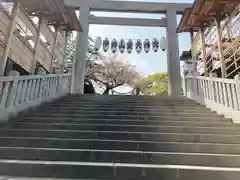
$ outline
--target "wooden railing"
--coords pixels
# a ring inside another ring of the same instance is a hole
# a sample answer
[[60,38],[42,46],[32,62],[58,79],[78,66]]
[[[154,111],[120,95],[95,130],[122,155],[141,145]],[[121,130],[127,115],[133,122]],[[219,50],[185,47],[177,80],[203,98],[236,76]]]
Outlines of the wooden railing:
[[50,101],[54,99],[62,96],[66,94],[70,93],[71,74],[63,74],[61,75],[57,75],[35,76],[18,76],[0,77],[0,119],[7,118],[9,115],[14,114],[29,107],[38,105],[46,101]]
[[195,79],[192,77],[186,77],[184,81],[185,83],[184,92],[185,90],[185,96],[198,102],[205,105],[211,109],[218,112],[218,113],[226,116],[227,117],[231,118],[236,122],[240,123],[240,80],[224,79],[219,78],[203,77],[198,77]]

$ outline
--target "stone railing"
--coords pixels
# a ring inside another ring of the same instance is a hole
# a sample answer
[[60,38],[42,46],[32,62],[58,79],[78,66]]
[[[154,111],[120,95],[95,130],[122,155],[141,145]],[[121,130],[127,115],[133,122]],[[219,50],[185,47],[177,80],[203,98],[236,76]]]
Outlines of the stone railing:
[[58,98],[66,94],[70,93],[71,78],[71,74],[63,74],[61,75],[57,75],[35,76],[16,76],[0,77],[0,119],[7,119],[9,116],[17,114],[18,112],[28,108],[36,106],[42,103],[47,101],[51,101],[56,98]]
[[240,81],[238,80],[225,79],[208,77],[196,77],[195,81],[193,77],[186,77],[184,80],[184,92],[185,96],[198,102],[204,105],[205,105],[212,110],[217,112],[220,114],[225,115],[225,117],[232,118],[234,122],[239,123],[240,123]]

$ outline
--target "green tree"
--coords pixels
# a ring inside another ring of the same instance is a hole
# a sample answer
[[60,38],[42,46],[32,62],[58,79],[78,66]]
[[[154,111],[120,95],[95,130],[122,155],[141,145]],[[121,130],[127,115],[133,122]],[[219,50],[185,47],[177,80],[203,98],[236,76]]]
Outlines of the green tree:
[[162,72],[158,73],[152,74],[146,77],[139,81],[136,85],[136,87],[140,88],[142,93],[145,95],[155,95],[164,94],[168,92],[168,73],[166,72]]

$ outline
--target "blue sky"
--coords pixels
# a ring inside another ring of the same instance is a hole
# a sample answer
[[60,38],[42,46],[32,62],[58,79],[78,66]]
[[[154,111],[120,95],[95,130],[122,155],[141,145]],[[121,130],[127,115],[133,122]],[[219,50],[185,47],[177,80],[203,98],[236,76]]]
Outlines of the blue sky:
[[[118,41],[123,38],[126,42],[128,39],[132,39],[134,41],[139,38],[143,41],[147,38],[151,40],[155,38],[161,39],[162,37],[166,37],[166,28],[148,27],[142,27],[120,26],[98,25],[90,25],[90,36],[94,37],[109,38],[110,41],[115,37]],[[151,51],[147,54],[143,52],[137,54],[134,50],[131,55],[125,53],[122,55],[118,55],[118,59],[131,62],[132,64],[136,65],[136,69],[140,72],[142,76],[146,76],[153,73],[160,72],[167,72],[167,61],[166,52],[158,51],[160,52],[155,53]],[[159,19],[165,15],[141,14],[118,13],[98,12],[92,12],[95,16],[99,16],[122,17],[145,18],[150,18]],[[187,33],[183,33],[179,35],[179,40],[180,52],[183,50],[190,50],[190,35]],[[137,1],[153,2],[157,2],[186,3],[193,3],[193,0],[139,0]],[[180,21],[180,15],[177,20]]]

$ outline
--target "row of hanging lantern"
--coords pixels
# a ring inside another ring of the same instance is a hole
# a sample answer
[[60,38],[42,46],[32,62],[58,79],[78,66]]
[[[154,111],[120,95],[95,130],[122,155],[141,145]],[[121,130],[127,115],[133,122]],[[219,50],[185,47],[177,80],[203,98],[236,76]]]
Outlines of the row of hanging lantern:
[[[126,50],[129,54],[132,53],[134,44],[132,40],[130,38],[127,42],[127,44],[122,38],[118,43],[116,39],[113,39],[110,44],[110,42],[107,38],[102,41],[100,37],[98,37],[95,42],[95,46],[97,51],[100,50],[101,46],[102,46],[104,52],[105,52],[109,51],[110,47],[112,53],[116,53],[118,50],[119,48],[120,53],[124,53],[125,51]],[[156,38],[153,39],[152,44],[151,44],[149,39],[146,39],[142,44],[142,42],[139,38],[135,43],[135,49],[137,53],[141,53],[142,49],[144,49],[144,52],[147,53],[150,51],[152,45],[152,48],[154,52],[158,52],[159,48],[161,48],[163,52],[164,51],[165,51],[167,47],[167,40],[163,37],[160,41]]]

